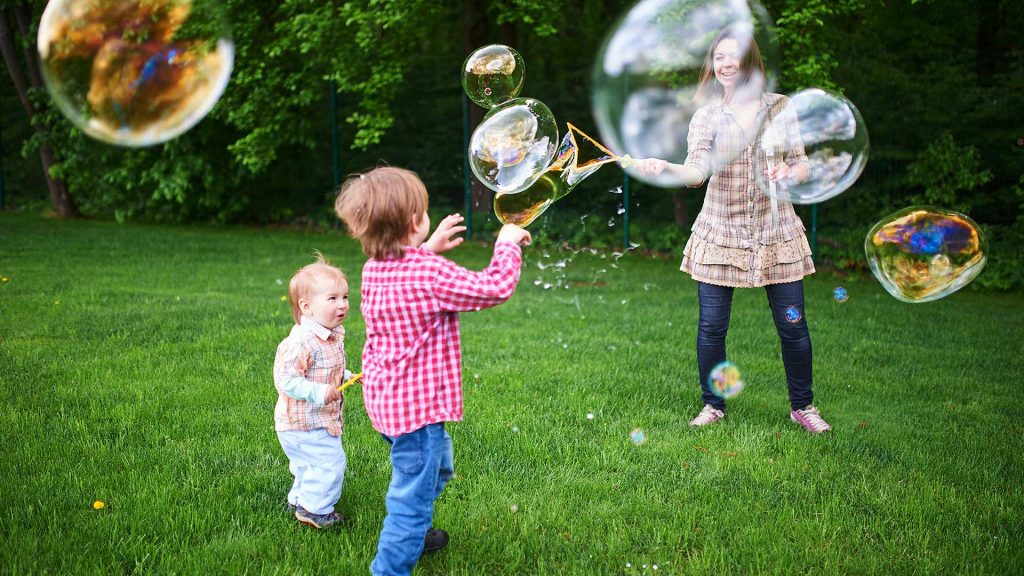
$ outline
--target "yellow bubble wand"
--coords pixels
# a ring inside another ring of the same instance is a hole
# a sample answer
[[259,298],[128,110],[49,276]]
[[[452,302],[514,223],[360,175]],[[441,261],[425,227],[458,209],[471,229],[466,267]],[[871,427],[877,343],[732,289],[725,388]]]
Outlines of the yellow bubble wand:
[[362,379],[363,373],[361,372],[354,375],[337,388],[338,392],[343,392],[347,388],[355,384]]

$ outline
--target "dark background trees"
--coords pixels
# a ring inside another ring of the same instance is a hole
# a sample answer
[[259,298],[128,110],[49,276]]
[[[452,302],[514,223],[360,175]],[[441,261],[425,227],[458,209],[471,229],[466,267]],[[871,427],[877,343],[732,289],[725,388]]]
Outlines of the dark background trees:
[[[47,206],[67,217],[76,213],[54,199],[54,183],[65,183],[72,206],[89,216],[125,219],[233,222],[332,221],[330,205],[336,173],[332,155],[331,99],[336,98],[342,151],[338,166],[342,175],[383,162],[410,167],[422,175],[438,208],[462,209],[464,184],[463,97],[459,81],[461,64],[470,50],[493,41],[512,45],[523,54],[528,68],[523,94],[540,99],[551,108],[562,129],[568,120],[596,137],[589,99],[590,72],[600,41],[632,3],[619,0],[538,0],[500,1],[386,0],[312,3],[298,0],[224,0],[232,20],[237,52],[233,77],[222,99],[207,118],[189,132],[165,145],[139,150],[115,148],[85,138],[57,113],[32,79],[30,55],[44,1],[0,1],[5,35],[26,88],[16,88],[9,73],[0,83],[4,185],[8,207]],[[819,207],[822,251],[840,269],[857,267],[863,230],[888,211],[913,203],[933,203],[965,211],[990,230],[994,257],[1021,259],[1024,156],[1024,54],[1018,30],[1024,29],[1024,6],[1016,0],[931,0],[884,2],[878,0],[771,0],[764,3],[778,23],[783,92],[816,85],[842,92],[860,108],[872,138],[867,170],[853,189]],[[558,218],[547,217],[545,231],[579,241],[613,243],[618,235],[592,225],[583,233],[580,219],[592,214],[591,223],[613,217],[622,196],[606,192],[621,185],[621,171],[605,168],[559,204]],[[702,191],[668,192],[635,184],[632,210],[638,238],[651,248],[672,248],[701,206]],[[488,191],[474,184],[475,225],[487,227],[490,212]],[[995,284],[1012,285],[1024,282],[1020,272],[1009,272]],[[468,105],[472,126],[478,122],[484,110]],[[53,157],[46,181],[39,158]],[[1000,269],[1021,270],[1005,261]]]

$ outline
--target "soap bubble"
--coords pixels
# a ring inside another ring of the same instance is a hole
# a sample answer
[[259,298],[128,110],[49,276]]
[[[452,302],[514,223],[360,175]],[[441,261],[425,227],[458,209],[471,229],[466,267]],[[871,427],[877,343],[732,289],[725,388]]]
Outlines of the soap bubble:
[[473,173],[483,184],[499,193],[515,193],[530,187],[546,170],[554,157],[558,143],[558,131],[553,114],[542,102],[529,98],[517,98],[490,110],[473,133],[469,147],[470,165]]
[[154,145],[178,136],[199,122],[217,102],[227,84],[233,64],[234,48],[222,5],[215,0],[50,0],[40,20],[37,42],[45,83],[56,104],[72,123],[92,137],[108,143],[134,147]]
[[833,291],[833,297],[835,301],[839,303],[845,303],[848,299],[848,294],[847,290],[843,287],[836,287]]
[[872,227],[865,240],[865,250],[872,272],[886,290],[899,300],[912,303],[932,301],[948,295],[965,286],[981,272],[986,262],[988,250],[987,242],[978,225],[967,216],[954,211],[926,206],[911,206],[888,215]]
[[[773,197],[797,204],[812,204],[825,201],[845,191],[859,178],[867,162],[869,146],[867,129],[859,110],[847,99],[819,88],[811,88],[794,93],[769,110],[767,122],[760,139],[761,154],[755,170],[759,187]],[[791,178],[771,182],[764,172],[783,160],[796,172],[806,171],[802,180],[797,181]],[[801,148],[808,160],[802,169],[799,159]]]
[[[641,0],[617,23],[605,39],[596,59],[593,75],[592,105],[601,138],[617,154],[641,158],[654,157],[681,164],[687,157],[690,120],[704,103],[695,101],[701,70],[711,47],[720,33],[728,29],[745,39],[740,51],[747,54],[751,37],[759,49],[768,77],[746,82],[758,89],[772,90],[777,76],[776,68],[779,61],[777,46],[771,31],[774,27],[773,20],[758,2],[743,0]],[[673,187],[683,184],[679,177],[666,171],[657,177],[641,176],[633,168],[625,168],[630,175],[648,183],[664,187]]]
[[634,428],[629,435],[631,442],[638,446],[646,443],[647,439],[647,435],[645,430],[641,428]]
[[744,384],[740,371],[736,365],[728,361],[724,361],[715,366],[711,371],[708,378],[708,382],[711,392],[720,397],[725,398],[729,398],[738,394],[743,390]]
[[517,51],[507,46],[496,44],[482,47],[469,55],[463,66],[462,81],[465,92],[471,100],[482,107],[491,108],[518,96],[524,80],[525,72],[524,61]]
[[802,314],[799,308],[795,306],[788,306],[785,311],[785,317],[788,323],[798,323],[802,318]]

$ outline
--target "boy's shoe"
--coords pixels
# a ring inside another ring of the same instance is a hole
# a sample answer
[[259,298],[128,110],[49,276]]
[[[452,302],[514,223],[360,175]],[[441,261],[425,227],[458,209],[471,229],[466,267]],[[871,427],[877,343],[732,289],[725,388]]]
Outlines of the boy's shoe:
[[706,404],[700,413],[692,420],[688,423],[692,427],[700,427],[712,424],[720,420],[725,416],[724,411],[716,409],[709,404]]
[[790,416],[793,421],[799,424],[808,431],[816,434],[826,432],[831,430],[831,426],[823,420],[818,410],[810,404],[804,410],[792,410]]
[[328,514],[324,514],[320,515],[309,512],[300,505],[296,509],[295,516],[300,522],[314,527],[320,529],[343,523],[347,520],[344,515],[336,511]]
[[430,527],[426,533],[423,552],[426,553],[435,552],[445,547],[449,541],[449,536],[447,532],[441,529]]

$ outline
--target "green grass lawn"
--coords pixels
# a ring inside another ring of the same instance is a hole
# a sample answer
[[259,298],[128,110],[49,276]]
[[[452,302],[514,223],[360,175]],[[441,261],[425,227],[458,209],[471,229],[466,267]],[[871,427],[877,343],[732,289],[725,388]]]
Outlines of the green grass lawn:
[[[816,401],[835,432],[815,437],[790,423],[779,347],[762,289],[737,291],[729,340],[730,359],[742,369],[747,389],[731,401],[727,420],[711,429],[690,430],[686,423],[700,408],[695,359],[696,289],[677,261],[530,247],[522,281],[512,301],[495,309],[462,315],[466,420],[451,425],[457,474],[439,501],[434,524],[452,533],[449,548],[418,563],[417,574],[569,574],[1018,573],[1024,565],[1024,360],[1024,297],[966,289],[936,302],[914,305],[896,301],[870,278],[854,282],[814,276],[807,281],[807,312],[814,344]],[[345,529],[321,532],[301,526],[283,510],[291,476],[273,429],[272,356],[292,324],[285,296],[289,276],[318,249],[349,273],[356,307],[362,255],[357,243],[341,234],[50,221],[27,215],[0,214],[0,335],[2,536],[0,573],[368,573],[384,511],[383,499],[390,476],[386,446],[368,423],[358,387],[346,395],[344,443],[349,462],[340,508],[352,521]],[[349,364],[359,367],[363,322],[356,310],[346,322]],[[473,242],[450,255],[477,270],[489,259],[489,247]],[[838,283],[849,289],[849,302],[835,303],[830,293]],[[646,431],[646,444],[629,441],[634,428]]]

